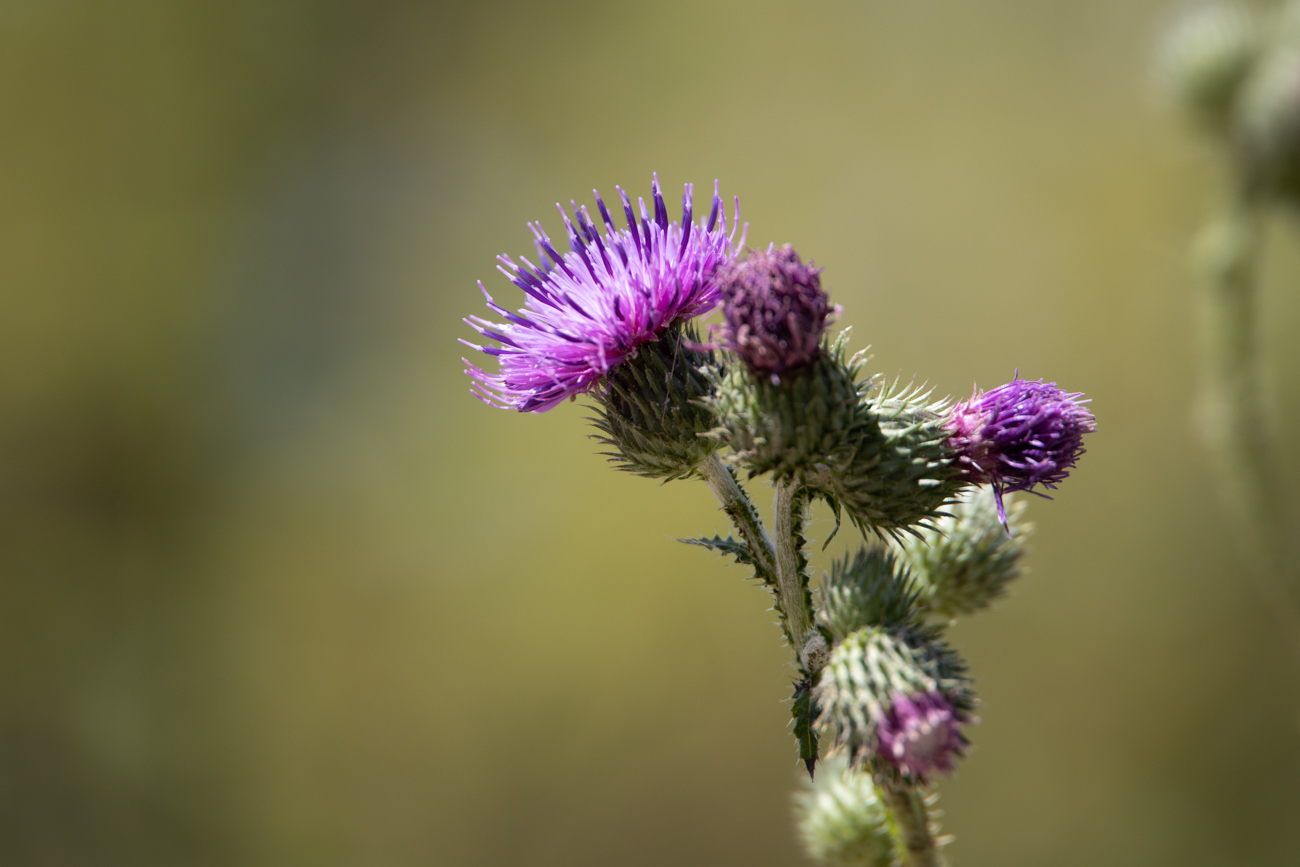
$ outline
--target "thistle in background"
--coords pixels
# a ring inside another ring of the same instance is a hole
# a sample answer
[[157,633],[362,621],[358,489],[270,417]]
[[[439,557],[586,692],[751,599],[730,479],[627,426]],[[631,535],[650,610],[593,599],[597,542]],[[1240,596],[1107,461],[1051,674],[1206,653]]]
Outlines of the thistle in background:
[[1294,0],[1251,11],[1236,3],[1216,2],[1191,10],[1171,26],[1159,50],[1167,84],[1177,103],[1219,149],[1230,181],[1218,213],[1194,245],[1193,264],[1202,284],[1197,295],[1202,382],[1195,413],[1217,480],[1221,499],[1234,524],[1232,536],[1247,559],[1257,592],[1289,640],[1300,664],[1300,589],[1297,585],[1291,534],[1285,524],[1286,498],[1277,481],[1277,446],[1269,428],[1269,404],[1260,374],[1259,275],[1268,214],[1275,205],[1300,205],[1300,2]]
[[1016,491],[1032,491],[1038,485],[1053,489],[1066,478],[1084,451],[1082,436],[1095,430],[1095,419],[1077,393],[1067,393],[1052,383],[1017,380],[986,392],[974,391],[970,400],[954,405],[947,422],[951,433],[948,443],[956,451],[953,461],[965,478],[974,483],[992,485],[1000,521],[1006,526],[1007,519],[1002,495]]
[[1230,124],[1235,96],[1258,56],[1262,40],[1257,20],[1250,9],[1238,3],[1205,3],[1193,9],[1176,21],[1162,44],[1158,57],[1159,74],[1163,84],[1196,121],[1211,129],[1222,130]]

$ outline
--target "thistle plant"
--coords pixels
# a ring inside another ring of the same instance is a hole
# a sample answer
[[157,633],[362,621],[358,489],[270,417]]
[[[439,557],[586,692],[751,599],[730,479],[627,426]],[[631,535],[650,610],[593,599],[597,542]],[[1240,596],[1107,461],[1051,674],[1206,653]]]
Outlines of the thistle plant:
[[1219,492],[1235,523],[1234,535],[1247,559],[1261,597],[1286,632],[1300,664],[1300,608],[1293,554],[1288,548],[1283,497],[1276,478],[1276,446],[1268,429],[1269,412],[1260,376],[1260,340],[1258,316],[1258,277],[1266,219],[1274,212],[1300,206],[1300,2],[1292,0],[1261,11],[1235,2],[1207,2],[1190,9],[1172,24],[1159,51],[1159,69],[1165,89],[1226,165],[1229,186],[1218,217],[1210,221],[1196,245],[1193,258],[1202,288],[1198,296],[1202,382],[1196,419],[1216,471]]
[[[615,468],[662,480],[700,479],[714,493],[736,534],[681,540],[734,558],[768,591],[793,659],[792,727],[798,754],[814,787],[797,798],[800,830],[811,858],[836,865],[939,865],[941,861],[932,786],[967,754],[977,701],[966,665],[946,638],[953,618],[987,608],[1019,574],[1029,527],[1014,492],[1054,488],[1065,480],[1083,452],[1082,438],[1096,427],[1085,400],[1050,383],[1019,378],[956,404],[927,390],[865,374],[866,355],[848,353],[848,331],[827,333],[840,313],[821,284],[821,271],[788,246],[748,249],[736,200],[729,225],[716,182],[707,222],[694,223],[691,185],[686,185],[680,220],[670,221],[657,178],[652,183],[653,216],[642,199],[635,210],[620,188],[625,226],[618,228],[598,193],[595,198],[604,233],[577,203],[562,213],[570,250],[559,253],[539,224],[531,224],[539,262],[500,256],[500,271],[526,294],[523,308],[511,313],[482,290],[497,321],[465,319],[489,344],[463,343],[498,360],[494,373],[465,361],[475,395],[492,407],[541,413],[581,394],[591,400],[597,437]],[[814,581],[803,527],[816,500],[857,526],[863,542]],[[766,476],[773,492],[772,520],[766,525],[745,486]],[[723,322],[702,333],[694,320],[720,307]],[[824,745],[831,759],[818,771]]]

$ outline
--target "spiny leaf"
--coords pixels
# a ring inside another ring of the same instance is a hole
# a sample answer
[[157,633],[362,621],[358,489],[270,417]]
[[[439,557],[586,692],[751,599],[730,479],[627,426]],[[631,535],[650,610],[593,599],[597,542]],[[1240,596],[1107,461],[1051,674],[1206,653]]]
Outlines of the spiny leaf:
[[676,540],[687,544],[703,547],[733,556],[738,564],[754,566],[755,562],[752,552],[746,543],[729,536],[725,539],[716,535],[712,538],[703,537],[697,538],[681,538]]
[[819,755],[818,739],[815,724],[819,712],[812,692],[813,678],[807,677],[796,682],[792,700],[792,715],[794,722],[794,731],[799,751],[799,757],[804,763],[811,779],[814,775]]

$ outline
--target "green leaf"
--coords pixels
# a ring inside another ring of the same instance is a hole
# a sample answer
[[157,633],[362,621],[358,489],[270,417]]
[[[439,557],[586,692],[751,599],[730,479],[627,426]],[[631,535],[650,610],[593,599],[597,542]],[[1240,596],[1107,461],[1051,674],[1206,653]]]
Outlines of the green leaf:
[[819,756],[818,739],[815,724],[818,711],[813,695],[813,678],[804,678],[795,683],[795,690],[792,697],[792,716],[794,720],[794,732],[798,746],[800,758],[804,763],[812,779]]
[[681,538],[677,540],[686,544],[704,547],[734,557],[737,563],[752,566],[756,565],[752,552],[747,544],[730,536],[724,539],[716,535],[712,538]]

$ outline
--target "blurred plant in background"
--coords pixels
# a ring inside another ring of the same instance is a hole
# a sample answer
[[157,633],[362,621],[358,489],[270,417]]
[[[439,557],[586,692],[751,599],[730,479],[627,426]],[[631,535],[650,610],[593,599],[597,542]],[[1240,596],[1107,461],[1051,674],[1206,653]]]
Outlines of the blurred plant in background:
[[[640,199],[639,216],[620,187],[626,226],[617,229],[603,200],[594,193],[605,232],[574,202],[571,218],[560,205],[570,250],[561,255],[538,224],[531,224],[540,264],[500,256],[501,272],[525,293],[525,307],[511,314],[480,286],[500,324],[472,316],[464,321],[492,344],[463,343],[499,361],[496,374],[465,361],[475,395],[491,407],[543,413],[567,399],[590,394],[609,459],[621,470],[652,478],[704,480],[740,535],[682,540],[734,557],[770,593],[797,671],[791,705],[799,757],[814,776],[824,736],[847,761],[834,766],[835,781],[801,801],[802,830],[810,855],[836,865],[936,867],[941,861],[929,785],[936,774],[950,774],[968,744],[961,727],[975,721],[971,678],[944,634],[954,615],[985,608],[1017,574],[1026,528],[1010,526],[1003,496],[1062,483],[1083,453],[1083,436],[1096,427],[1080,396],[1042,382],[1015,381],[956,403],[930,400],[930,392],[860,375],[867,356],[846,354],[847,331],[834,340],[825,334],[833,311],[817,270],[788,246],[755,251],[733,242],[739,219],[738,199],[730,234],[716,182],[707,224],[693,224],[693,185],[686,184],[680,221],[671,223],[656,174],[652,185],[653,215]],[[851,558],[834,563],[815,602],[803,530],[813,499],[847,514],[868,540]],[[769,533],[736,471],[752,479],[770,473],[775,494]],[[699,345],[691,321],[720,304],[724,318],[715,345]]]
[[1222,497],[1232,517],[1234,532],[1265,604],[1276,616],[1300,661],[1300,574],[1293,535],[1288,531],[1290,511],[1279,478],[1275,418],[1261,378],[1260,272],[1265,224],[1274,210],[1294,210],[1300,203],[1300,2],[1287,2],[1260,10],[1235,2],[1210,2],[1191,8],[1170,26],[1159,52],[1159,69],[1166,88],[1193,123],[1219,146],[1230,186],[1220,215],[1205,229],[1196,246],[1194,263],[1204,285],[1198,296],[1203,383],[1197,411],[1200,429],[1211,455]]

